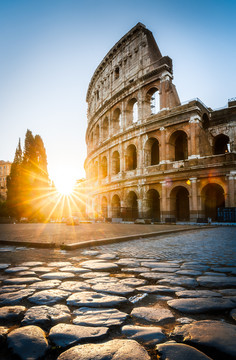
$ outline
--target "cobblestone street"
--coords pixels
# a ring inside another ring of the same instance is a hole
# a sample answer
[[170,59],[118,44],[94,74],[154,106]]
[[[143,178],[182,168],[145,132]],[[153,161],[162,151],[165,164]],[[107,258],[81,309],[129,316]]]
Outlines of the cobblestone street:
[[236,234],[235,227],[220,227],[211,229],[207,228],[143,239],[68,251],[60,249],[45,249],[8,245],[0,245],[0,324],[1,360],[32,359],[60,360],[79,359],[126,359],[129,353],[129,359],[166,359],[173,360],[194,359],[233,360],[236,356]]

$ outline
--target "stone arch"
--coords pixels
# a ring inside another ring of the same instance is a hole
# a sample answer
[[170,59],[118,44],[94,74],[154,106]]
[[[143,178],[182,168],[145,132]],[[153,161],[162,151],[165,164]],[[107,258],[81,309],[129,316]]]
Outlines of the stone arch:
[[111,206],[112,218],[120,218],[121,216],[121,210],[120,197],[116,194],[112,197]]
[[224,190],[222,186],[216,183],[209,183],[203,187],[201,194],[202,202],[203,207],[205,215],[206,218],[210,218],[213,220],[217,220],[217,209],[220,208],[224,208],[225,206],[225,197]]
[[215,137],[213,147],[213,154],[215,155],[224,154],[228,152],[229,152],[229,138],[228,136],[223,134],[220,134]]
[[108,216],[108,204],[107,197],[105,196],[103,196],[101,202],[101,213],[103,218],[107,218]]
[[103,141],[107,140],[108,139],[109,131],[109,124],[108,117],[105,117],[104,121],[103,119],[102,133]]
[[112,155],[112,175],[115,175],[119,173],[120,171],[120,155],[118,151],[114,151]]
[[146,196],[146,218],[152,219],[155,221],[160,221],[160,196],[158,191],[154,189],[151,189],[147,191]]
[[120,70],[119,66],[116,66],[114,72],[114,80],[118,79],[120,76]]
[[189,221],[190,216],[189,201],[189,192],[186,187],[182,186],[176,186],[171,190],[170,197],[170,208],[171,216],[175,217],[177,221]]
[[121,110],[118,108],[116,108],[113,113],[112,123],[113,133],[115,133],[119,131],[121,126]]
[[133,144],[131,144],[127,147],[126,152],[126,157],[125,155],[126,161],[126,169],[127,171],[131,170],[135,170],[137,167],[137,153],[136,146]]
[[160,110],[160,98],[159,91],[157,87],[151,87],[153,88],[149,89],[146,95],[147,101],[149,105],[149,111],[150,115],[152,115],[157,114]]
[[127,105],[126,112],[126,125],[128,126],[132,125],[132,124],[137,122],[138,118],[138,103],[136,98],[132,98],[128,103]]
[[160,159],[159,150],[159,141],[155,138],[153,137],[148,139],[145,145],[145,164],[146,166],[150,166],[159,164]]
[[186,132],[182,130],[178,130],[171,134],[169,141],[170,151],[170,160],[173,161],[177,161],[184,160],[188,158],[188,138]]
[[127,196],[126,203],[127,207],[126,208],[126,218],[132,220],[134,220],[138,218],[138,198],[136,193],[134,192],[136,191],[130,191]]
[[101,161],[101,178],[103,178],[107,177],[107,157],[105,156],[104,155]]

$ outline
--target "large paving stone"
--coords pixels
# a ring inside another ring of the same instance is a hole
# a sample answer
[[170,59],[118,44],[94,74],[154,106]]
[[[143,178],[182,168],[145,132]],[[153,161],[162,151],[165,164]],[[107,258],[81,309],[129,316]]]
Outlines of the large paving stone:
[[171,293],[171,294],[176,292],[179,291],[180,291],[184,288],[180,287],[171,287],[160,285],[149,285],[145,286],[139,287],[136,289],[141,292],[150,293]]
[[70,266],[72,265],[71,262],[61,261],[57,261],[53,262],[49,262],[47,265],[47,266],[52,267],[59,267],[57,268],[61,267]]
[[35,304],[41,305],[45,305],[54,304],[68,297],[70,293],[62,290],[54,289],[50,289],[52,290],[45,290],[37,292],[32,296],[28,298],[29,301]]
[[21,264],[21,266],[25,266],[32,267],[40,266],[44,263],[40,261],[27,261],[29,262],[25,262]]
[[117,278],[104,276],[105,277],[99,277],[91,279],[88,279],[84,280],[86,284],[87,283],[92,285],[103,284],[114,284],[119,283],[119,280]]
[[4,341],[5,343],[6,337],[7,333],[8,335],[9,329],[7,327],[1,326],[0,327],[0,346]]
[[113,326],[122,325],[128,316],[129,315],[116,309],[92,309],[87,307],[83,307],[73,312],[73,315],[76,315],[75,320],[74,318],[73,323],[77,325],[88,326],[108,326],[106,327]]
[[9,267],[10,265],[11,264],[4,263],[0,263],[0,270],[3,270]]
[[25,325],[36,325],[36,324],[41,326],[46,327],[50,325],[54,325],[59,323],[64,322],[70,321],[71,317],[69,308],[67,306],[58,304],[50,307],[45,305],[38,306],[34,306],[28,309],[25,314],[23,321],[22,319],[22,324]]
[[164,268],[168,269],[173,268],[173,271],[175,271],[179,269],[179,267],[176,263],[166,262],[161,262],[155,261],[157,262],[147,261],[143,261],[145,262],[141,262],[141,266],[153,268],[159,268],[163,269]]
[[236,286],[236,277],[225,277],[222,279],[221,277],[217,276],[201,276],[197,278],[199,285],[212,288],[225,288],[231,286]]
[[163,333],[161,328],[159,327],[151,326],[153,327],[143,326],[139,326],[127,325],[122,327],[122,334],[123,334],[130,339],[135,340],[139,342],[144,343],[147,345],[154,345],[164,341],[166,337]]
[[27,309],[23,306],[5,306],[0,308],[0,322],[3,323],[14,321],[20,321],[23,317],[26,310]]
[[108,332],[108,327],[99,327],[83,326],[68,324],[59,324],[51,328],[49,335],[49,340],[57,346],[65,347],[71,345],[85,341],[89,342],[103,338]]
[[30,284],[38,281],[42,281],[39,278],[35,277],[20,277],[18,278],[13,278],[5,279],[4,282],[6,284],[13,285]]
[[148,272],[150,271],[150,269],[145,267],[128,267],[126,268],[122,268],[121,271],[126,273],[137,274]]
[[111,253],[107,253],[98,255],[97,256],[98,259],[109,260],[114,260],[119,258],[117,254]]
[[4,293],[0,295],[0,305],[15,305],[19,304],[22,300],[28,297],[34,293],[34,289],[22,289],[24,290],[15,291],[17,292]]
[[127,300],[125,297],[110,295],[103,294],[95,292],[89,291],[85,292],[79,292],[71,295],[67,300],[67,304],[69,305],[81,307],[114,307],[118,306],[127,302]]
[[132,294],[134,291],[135,290],[131,287],[121,284],[117,283],[113,284],[105,283],[99,283],[96,285],[92,286],[92,289],[99,292],[111,294],[124,296],[128,296]]
[[85,279],[91,279],[101,277],[107,277],[111,274],[108,272],[91,272],[93,271],[82,274],[79,274],[79,277]]
[[220,297],[222,296],[220,293],[208,290],[182,290],[184,291],[180,291],[176,292],[177,297],[184,298],[197,298],[214,297]]
[[37,273],[44,273],[51,272],[52,270],[52,268],[51,267],[43,266],[38,266],[31,268],[31,270]]
[[90,285],[84,282],[78,281],[64,281],[58,288],[58,289],[71,292],[77,292],[86,290],[90,290],[91,289]]
[[[96,256],[101,253],[98,252],[100,251],[95,250],[83,250],[81,253],[82,255],[87,256]],[[72,257],[71,259],[74,260],[79,259],[81,258],[76,258]]]
[[131,315],[133,317],[147,321],[161,324],[169,322],[174,321],[174,316],[170,310],[162,307],[157,306],[155,307],[137,307],[132,310]]
[[164,279],[169,276],[170,276],[170,274],[165,272],[165,273],[148,272],[144,272],[140,273],[140,276],[144,278],[144,279],[151,280],[157,280]]
[[111,270],[115,270],[119,269],[118,265],[114,263],[103,261],[105,260],[89,260],[82,262],[80,265],[83,267],[93,270],[106,271]]
[[236,289],[222,289],[218,290],[218,292],[224,296],[236,296]]
[[144,285],[148,282],[147,281],[143,279],[133,278],[125,278],[119,281],[121,282],[119,283],[124,284],[131,287],[135,287]]
[[193,276],[200,276],[202,273],[202,271],[194,270],[190,270],[186,269],[184,270],[180,270],[176,271],[176,274],[180,275]]
[[46,339],[44,331],[40,328],[36,326],[26,326],[14,330],[9,333],[7,339],[8,343],[8,347],[23,360],[35,360],[43,357],[48,348],[48,343]]
[[228,299],[216,298],[185,298],[181,299],[176,299],[168,301],[167,304],[171,307],[181,312],[186,313],[194,314],[201,313],[213,312],[222,311],[234,308],[235,307],[235,303]]
[[[222,353],[230,356],[236,358],[236,348],[235,344],[236,334],[236,325],[234,325],[220,321],[208,320],[204,320],[200,321],[197,321],[187,325],[185,325],[180,328],[176,328],[172,335],[183,338],[184,342],[199,346],[203,346],[212,349],[216,350]],[[222,359],[224,358],[222,355]]]
[[137,342],[133,340],[126,340],[116,339],[100,344],[88,344],[76,346],[66,351],[59,356],[57,360],[92,360],[90,359],[97,360],[151,360],[146,350]]
[[79,274],[88,272],[88,269],[85,269],[80,267],[70,266],[65,266],[67,267],[63,267],[59,269],[60,271],[65,272],[70,272]]
[[41,290],[52,289],[58,287],[61,283],[61,281],[56,279],[52,280],[47,280],[39,282],[34,283],[29,285],[29,288],[32,288],[36,290]]
[[158,283],[159,284],[163,284],[161,285],[167,284],[175,286],[185,286],[187,287],[194,288],[198,286],[198,282],[194,279],[189,277],[179,276],[172,276],[167,278],[159,280]]
[[156,346],[156,349],[161,357],[162,360],[190,360],[188,359],[195,360],[210,360],[212,359],[202,352],[188,345],[175,343],[170,341]]
[[61,280],[75,277],[75,274],[74,273],[66,272],[52,272],[50,273],[51,272],[44,274],[40,276],[43,279],[57,279]]
[[5,285],[0,288],[0,293],[2,293],[15,292],[26,288],[26,285],[24,284],[22,285]]
[[126,258],[125,259],[121,259],[115,262],[118,265],[123,266],[134,267],[138,267],[140,266],[140,262],[132,259]]
[[8,267],[9,268],[5,269],[5,273],[10,273],[8,274],[18,272],[26,270],[29,270],[29,267],[23,266],[17,266],[15,267],[10,267],[12,268]]

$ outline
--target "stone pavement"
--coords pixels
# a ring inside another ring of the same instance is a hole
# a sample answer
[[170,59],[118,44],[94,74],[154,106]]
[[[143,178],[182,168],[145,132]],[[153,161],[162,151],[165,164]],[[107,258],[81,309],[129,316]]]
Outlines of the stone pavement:
[[65,224],[50,224],[0,224],[0,244],[16,245],[23,246],[48,247],[62,247],[66,249],[74,249],[91,245],[135,239],[168,234],[180,231],[187,231],[202,228],[207,228],[207,226],[179,225],[166,225],[162,224],[158,225],[124,224],[111,224],[105,223],[81,224],[78,226],[69,226]]
[[69,251],[57,249],[35,249],[5,246],[0,249],[0,342],[1,350],[0,359],[9,360],[20,359],[71,360],[95,360],[156,360],[160,358],[164,360],[220,360],[231,360],[236,358],[236,266],[231,263],[220,264],[213,260],[204,262],[179,259],[165,260],[158,257],[158,253],[142,257],[121,256],[119,251],[105,245],[94,248]]

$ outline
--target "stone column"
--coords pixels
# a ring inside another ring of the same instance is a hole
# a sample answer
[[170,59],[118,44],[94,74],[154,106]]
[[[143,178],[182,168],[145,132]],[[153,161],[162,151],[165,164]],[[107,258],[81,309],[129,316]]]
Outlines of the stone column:
[[198,206],[197,189],[197,178],[190,178],[191,186],[190,205],[190,221],[196,221],[198,217]]
[[199,127],[199,123],[201,119],[199,115],[196,114],[196,115],[191,116],[190,121],[189,119],[190,129],[190,139],[188,151],[188,159],[195,159],[200,158],[199,149],[200,144],[199,143],[199,132],[200,128]]
[[159,130],[161,131],[161,135],[159,147],[160,164],[166,164],[168,162],[166,158],[167,154],[167,151],[166,146],[167,148],[166,139],[166,129],[163,127],[162,126]]
[[160,213],[161,221],[164,222],[165,222],[165,218],[169,217],[169,213],[167,207],[167,186],[166,181],[161,181],[162,189],[160,200],[160,206],[161,204]]
[[226,199],[226,207],[236,207],[236,171],[230,171],[230,173],[227,177],[228,193]]

